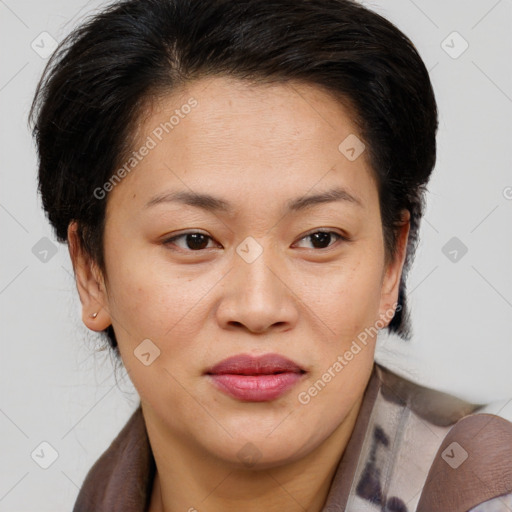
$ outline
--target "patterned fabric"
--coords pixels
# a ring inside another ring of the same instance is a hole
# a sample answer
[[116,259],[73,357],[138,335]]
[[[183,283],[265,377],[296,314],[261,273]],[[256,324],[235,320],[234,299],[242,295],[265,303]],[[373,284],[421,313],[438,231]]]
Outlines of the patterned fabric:
[[[512,509],[512,423],[492,415],[473,414],[482,407],[458,399],[452,396],[417,385],[375,364],[353,432],[337,468],[322,512],[503,512]],[[88,472],[72,512],[147,512],[156,468],[140,404],[116,438]],[[459,475],[463,482],[470,482],[471,492],[465,493],[453,488],[454,475]],[[475,467],[481,462],[486,469],[485,478],[473,480],[465,476],[476,474]],[[497,439],[494,448],[488,451],[486,443],[491,443],[490,439]],[[485,431],[488,436],[476,436],[475,432]],[[485,455],[474,457],[480,451]],[[491,423],[488,418],[499,419]],[[441,503],[449,503],[449,509]],[[461,444],[456,439],[465,439]],[[443,482],[452,487],[443,487]],[[495,478],[496,484],[489,484]]]

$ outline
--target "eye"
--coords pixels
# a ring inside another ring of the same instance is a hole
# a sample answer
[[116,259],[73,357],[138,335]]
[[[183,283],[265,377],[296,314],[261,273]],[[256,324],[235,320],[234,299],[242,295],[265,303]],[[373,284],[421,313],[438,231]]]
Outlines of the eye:
[[165,240],[163,245],[174,245],[184,250],[194,251],[198,251],[209,248],[215,247],[215,245],[210,245],[208,244],[214,240],[209,236],[200,232],[190,232],[186,233],[183,233]]
[[310,241],[314,249],[324,249],[329,247],[338,240],[347,240],[347,238],[335,232],[331,231],[318,231],[309,234],[302,238],[294,245],[297,246],[302,242],[310,240]]

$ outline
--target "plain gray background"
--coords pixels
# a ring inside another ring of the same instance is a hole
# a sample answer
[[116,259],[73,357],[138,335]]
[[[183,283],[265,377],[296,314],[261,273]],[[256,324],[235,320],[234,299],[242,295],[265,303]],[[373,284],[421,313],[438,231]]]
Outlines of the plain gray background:
[[[364,3],[390,19],[414,41],[430,72],[440,109],[437,163],[427,197],[428,207],[421,231],[421,241],[408,283],[415,334],[411,343],[384,336],[379,340],[378,361],[410,379],[479,402],[492,402],[488,409],[512,420],[512,268],[512,183],[511,150],[512,88],[511,57],[512,1],[504,0],[461,1],[383,0]],[[138,403],[138,396],[122,369],[116,375],[108,352],[94,353],[100,341],[82,325],[67,247],[56,243],[42,211],[36,188],[36,155],[26,121],[35,86],[45,64],[52,39],[59,41],[101,2],[77,0],[21,1],[0,1],[0,60],[1,156],[0,220],[3,238],[0,271],[0,306],[2,330],[0,424],[0,511],[70,511],[85,474],[118,433]],[[46,470],[39,465],[52,462],[52,453],[56,459]]]

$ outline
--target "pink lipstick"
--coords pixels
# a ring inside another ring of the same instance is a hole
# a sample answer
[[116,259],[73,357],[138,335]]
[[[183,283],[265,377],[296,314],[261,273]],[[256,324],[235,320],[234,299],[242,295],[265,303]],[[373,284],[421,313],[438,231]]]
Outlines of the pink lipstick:
[[277,399],[298,383],[306,372],[300,366],[289,359],[277,354],[267,354],[260,356],[250,356],[245,353],[225,359],[205,372],[218,389],[238,400],[258,402],[269,401]]

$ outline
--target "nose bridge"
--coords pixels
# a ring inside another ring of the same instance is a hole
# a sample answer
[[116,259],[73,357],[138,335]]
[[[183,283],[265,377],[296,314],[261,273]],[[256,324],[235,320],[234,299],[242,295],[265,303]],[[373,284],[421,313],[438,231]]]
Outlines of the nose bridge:
[[279,269],[283,268],[279,260],[278,255],[274,253],[269,245],[263,246],[262,242],[249,237],[236,247],[236,252],[233,256],[233,267],[229,275],[230,283],[227,294],[223,298],[218,312],[220,321],[225,325],[238,325],[242,324],[251,331],[263,331],[275,324],[288,325],[296,321],[297,313],[292,294],[279,277]]
[[275,300],[283,294],[282,285],[275,275],[276,269],[280,267],[277,255],[273,254],[271,247],[268,243],[264,246],[262,241],[257,241],[251,237],[247,237],[237,248],[233,264],[239,288],[242,293],[240,298],[244,297],[249,300],[257,302],[264,299],[265,305]]

